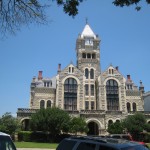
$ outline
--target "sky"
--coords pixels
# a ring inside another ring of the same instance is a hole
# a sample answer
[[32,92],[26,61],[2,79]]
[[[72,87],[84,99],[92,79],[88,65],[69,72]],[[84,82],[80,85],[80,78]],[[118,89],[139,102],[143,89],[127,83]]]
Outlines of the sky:
[[129,74],[135,85],[139,86],[140,79],[142,81],[145,88],[145,92],[150,91],[150,20],[149,22],[150,14],[150,7],[145,2],[141,3],[142,9],[138,13],[135,9],[135,6],[121,8],[113,5],[111,0],[85,0],[79,7],[79,14],[74,18],[71,17],[64,13],[62,7],[59,7],[53,2],[47,12],[50,21],[49,25],[38,25],[32,24],[28,27],[22,25],[21,30],[14,35],[7,35],[7,39],[0,40],[0,116],[8,112],[15,116],[18,108],[29,108],[30,92],[30,86],[33,76],[38,76],[38,71],[43,71],[43,77],[54,77],[57,73],[58,64],[61,63],[61,68],[64,68],[72,62],[76,65],[76,59],[75,46],[77,37],[83,30],[86,23],[86,18],[88,18],[88,23],[95,34],[98,34],[100,38],[100,54],[101,70],[104,72],[111,63],[114,67],[119,66],[120,73],[125,77]]

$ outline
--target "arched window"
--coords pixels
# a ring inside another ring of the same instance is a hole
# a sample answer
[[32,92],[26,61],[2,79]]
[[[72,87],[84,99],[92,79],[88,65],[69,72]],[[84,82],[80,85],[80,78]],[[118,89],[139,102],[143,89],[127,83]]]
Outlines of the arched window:
[[129,102],[127,102],[127,112],[129,113],[131,110],[131,106]]
[[86,58],[86,54],[84,53],[82,53],[82,58]]
[[47,109],[48,107],[51,108],[51,101],[49,99],[47,102]]
[[115,80],[111,79],[112,80],[108,80],[106,84],[106,89],[107,103],[107,110],[119,110],[119,99],[118,88],[118,84]]
[[114,122],[111,120],[108,121],[108,126],[112,124]]
[[67,110],[77,110],[77,81],[73,78],[69,78],[65,80],[64,87],[64,109]]
[[120,123],[120,120],[117,119],[116,122],[119,123]]
[[91,69],[90,72],[90,79],[94,79],[94,69]]
[[44,105],[45,107],[45,102],[46,101],[42,100],[40,102],[40,109],[45,108]]
[[89,73],[88,69],[86,67],[85,71],[85,75],[86,79],[88,79]]
[[136,103],[133,103],[133,110],[135,113],[136,109]]

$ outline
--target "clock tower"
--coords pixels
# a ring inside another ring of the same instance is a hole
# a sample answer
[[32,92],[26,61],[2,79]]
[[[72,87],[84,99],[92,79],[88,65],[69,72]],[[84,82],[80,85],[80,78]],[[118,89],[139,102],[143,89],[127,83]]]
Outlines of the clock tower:
[[85,73],[86,75],[85,69],[88,69],[90,72],[90,68],[93,68],[95,72],[95,77],[97,77],[99,76],[101,72],[100,63],[100,50],[99,43],[100,45],[100,40],[97,34],[96,36],[95,34],[92,30],[88,24],[86,24],[81,34],[79,34],[79,35],[76,42],[76,49],[77,65],[78,69]]

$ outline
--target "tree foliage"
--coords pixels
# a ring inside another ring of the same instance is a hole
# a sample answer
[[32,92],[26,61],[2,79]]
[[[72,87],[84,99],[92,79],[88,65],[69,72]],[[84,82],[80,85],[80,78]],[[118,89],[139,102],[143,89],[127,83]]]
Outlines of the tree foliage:
[[116,122],[114,123],[113,123],[109,125],[108,126],[107,132],[109,132],[111,134],[122,134],[124,129],[123,126],[122,122]]
[[73,117],[70,122],[69,128],[69,132],[77,134],[77,132],[79,132],[83,133],[83,132],[87,133],[88,132],[88,128],[84,118],[77,117]]
[[20,128],[20,124],[18,120],[14,117],[11,115],[12,114],[8,112],[4,114],[0,119],[0,131],[7,133],[11,135],[12,135]]
[[61,131],[66,132],[69,130],[69,125],[70,117],[68,113],[58,108],[54,108],[56,107],[53,108],[41,109],[36,113],[31,116],[30,124],[31,128],[31,130],[36,131],[42,131],[47,132],[47,131],[51,133],[52,135],[56,136],[56,135],[61,133]]
[[[2,35],[6,35],[9,33],[14,33],[21,28],[22,25],[28,25],[32,23],[41,24],[46,24],[47,22],[47,16],[45,12],[45,9],[50,6],[53,2],[56,2],[58,6],[59,6],[63,7],[63,11],[70,16],[74,17],[75,16],[78,14],[78,8],[81,3],[86,0],[0,0],[0,32]],[[140,10],[141,8],[142,7],[138,4],[143,0],[112,0],[112,2],[115,6],[119,6],[121,7],[125,6],[136,5],[136,10]],[[150,0],[146,0],[144,1],[148,4],[150,4]]]
[[[141,6],[139,5],[142,0],[114,0],[113,3],[114,5],[122,7],[127,6],[136,5],[135,9],[138,11],[141,9]],[[150,4],[150,0],[146,0],[144,1],[148,4]]]
[[124,118],[123,125],[126,130],[127,128],[127,130],[133,137],[133,139],[137,139],[137,136],[146,129],[147,125],[146,119],[144,115],[141,113],[136,113],[136,114],[128,116],[125,120]]

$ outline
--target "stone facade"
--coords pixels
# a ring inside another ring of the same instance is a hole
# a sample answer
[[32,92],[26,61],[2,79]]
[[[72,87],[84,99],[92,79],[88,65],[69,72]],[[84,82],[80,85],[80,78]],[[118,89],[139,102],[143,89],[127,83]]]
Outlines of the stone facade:
[[70,113],[70,115],[77,116],[85,117],[88,124],[89,130],[89,134],[105,134],[109,123],[115,122],[125,118],[126,116],[138,111],[143,112],[144,110],[144,102],[143,98],[144,88],[141,83],[140,87],[138,88],[131,79],[129,74],[126,79],[120,72],[118,68],[111,65],[104,71],[101,71],[100,50],[100,40],[98,36],[92,30],[87,23],[84,28],[82,33],[78,37],[76,43],[76,54],[77,64],[70,63],[65,69],[61,69],[61,64],[58,65],[58,73],[55,77],[51,78],[43,78],[42,71],[39,71],[38,77],[34,77],[31,83],[30,100],[30,108],[28,109],[19,108],[17,114],[18,118],[22,118],[22,121],[30,117],[31,114],[36,112],[39,108],[45,108],[55,106],[60,108]]

